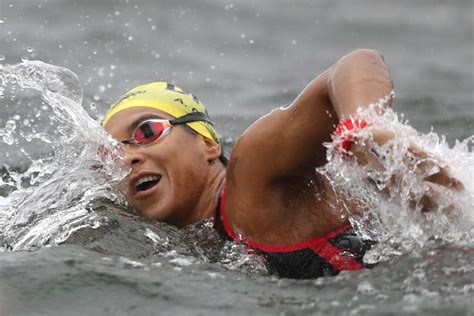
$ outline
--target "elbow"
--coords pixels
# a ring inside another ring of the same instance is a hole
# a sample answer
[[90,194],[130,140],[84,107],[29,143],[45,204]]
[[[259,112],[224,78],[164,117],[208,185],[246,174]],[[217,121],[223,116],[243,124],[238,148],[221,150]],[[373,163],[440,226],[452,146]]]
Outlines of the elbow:
[[372,56],[382,56],[382,54],[378,51],[374,49],[362,48],[358,49],[357,49],[351,52],[350,54],[358,54]]
[[335,63],[330,69],[329,80],[328,82],[330,83],[335,80],[335,78],[338,74],[343,73],[345,77],[358,76],[362,74],[366,75],[372,73],[366,70],[377,68],[376,69],[381,69],[386,70],[386,66],[382,55],[379,51],[371,49],[358,49],[351,52],[344,56]]
[[366,62],[373,63],[382,62],[383,64],[384,60],[383,56],[379,51],[372,49],[358,49],[353,51],[341,58],[341,61],[346,59],[355,62]]

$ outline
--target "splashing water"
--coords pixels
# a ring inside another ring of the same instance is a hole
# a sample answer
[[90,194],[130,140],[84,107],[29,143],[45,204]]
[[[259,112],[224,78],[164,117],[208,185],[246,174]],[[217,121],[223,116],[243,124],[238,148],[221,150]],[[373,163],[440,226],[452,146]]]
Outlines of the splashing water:
[[[26,132],[17,127],[18,118],[16,113],[0,131],[3,143],[23,153],[30,162],[27,170],[3,167],[0,182],[0,232],[0,252],[10,250],[32,250],[64,243],[81,244],[106,254],[120,255],[120,260],[131,260],[121,256],[125,253],[130,257],[158,256],[178,269],[184,266],[201,262],[218,262],[226,268],[251,273],[267,273],[260,257],[249,254],[244,246],[228,242],[224,244],[216,234],[208,220],[197,224],[181,232],[168,225],[157,223],[148,223],[143,219],[128,213],[128,205],[116,186],[129,171],[123,167],[123,148],[106,134],[101,126],[89,117],[82,106],[82,89],[76,75],[67,69],[37,61],[24,60],[21,64],[0,66],[0,100],[6,100],[6,88],[19,86],[22,90],[13,93],[26,92],[32,89],[39,92],[43,102],[53,111],[49,116],[56,129],[48,132],[38,132],[29,124]],[[36,145],[50,147],[52,154],[35,160],[23,146],[22,142],[30,143],[36,140]],[[159,258],[158,262],[140,264],[144,269],[164,264]]]
[[[444,137],[432,132],[424,135],[420,134],[390,109],[384,112],[379,109],[385,106],[386,98],[357,113],[358,117],[370,123],[368,127],[355,132],[354,136],[366,140],[377,156],[382,168],[374,169],[368,165],[364,166],[358,165],[354,160],[340,155],[337,150],[338,144],[337,140],[326,145],[328,149],[328,164],[316,170],[329,179],[334,190],[354,202],[365,211],[360,215],[350,214],[350,206],[344,203],[344,213],[340,216],[347,216],[360,235],[377,240],[379,244],[372,248],[364,257],[364,262],[373,263],[389,260],[395,256],[414,251],[430,244],[449,243],[457,246],[474,247],[474,169],[473,136],[461,141],[456,141],[455,147],[450,148]],[[450,175],[461,182],[465,188],[461,192],[422,180],[438,172],[442,169],[448,170]],[[371,131],[377,129],[392,131],[397,136],[381,146],[371,139]],[[422,212],[423,199],[435,188],[435,200],[437,204],[430,212]],[[410,144],[428,153],[428,159],[419,159],[411,155],[409,150]],[[428,168],[416,168],[423,163],[430,163]],[[336,212],[340,212],[340,204],[332,206]]]
[[[18,87],[25,92],[34,90],[40,93],[44,104],[48,104],[52,112],[50,116],[50,125],[56,124],[57,128],[49,133],[37,133],[33,127],[27,132],[17,129],[15,118],[10,118],[0,132],[4,143],[25,154],[30,160],[30,165],[26,171],[20,172],[3,167],[0,188],[8,188],[0,199],[0,243],[4,245],[4,249],[29,250],[44,246],[59,244],[75,231],[84,226],[97,227],[101,220],[88,206],[94,199],[104,198],[121,203],[124,199],[111,187],[126,174],[126,170],[117,167],[113,160],[120,159],[120,154],[114,141],[108,137],[99,124],[91,119],[82,107],[82,88],[76,75],[70,70],[41,62],[25,60],[17,65],[0,65],[0,100],[6,101],[5,89]],[[21,142],[29,143],[34,140],[38,141],[37,145],[52,148],[52,155],[35,160],[21,147]],[[112,154],[99,158],[99,152],[108,152]]]
[[[38,132],[33,128],[23,131],[17,116],[13,114],[0,129],[0,137],[4,144],[23,153],[30,163],[29,167],[18,170],[3,166],[0,182],[0,250],[29,250],[60,244],[66,241],[72,243],[86,235],[94,235],[94,231],[113,229],[117,218],[97,211],[97,202],[108,201],[124,210],[127,204],[115,186],[129,171],[116,167],[121,158],[121,149],[82,108],[82,89],[76,75],[67,69],[37,61],[25,61],[16,65],[0,65],[0,101],[6,101],[8,88],[20,87],[16,94],[33,90],[40,93],[43,103],[51,109],[50,119],[55,130],[47,132]],[[358,114],[372,125],[358,132],[358,136],[367,138],[372,128],[382,127],[396,133],[398,137],[381,147],[371,141],[378,152],[383,153],[382,170],[378,172],[356,164],[350,159],[344,159],[334,151],[334,144],[327,144],[330,163],[316,170],[329,178],[335,190],[350,197],[357,197],[356,202],[366,210],[362,216],[350,215],[350,220],[359,233],[378,240],[379,244],[366,254],[364,260],[371,263],[385,260],[424,246],[435,239],[461,246],[472,246],[474,242],[473,222],[474,182],[474,156],[471,152],[474,138],[469,138],[450,148],[444,139],[433,132],[422,136],[390,110],[379,116],[375,105]],[[180,266],[197,262],[217,262],[231,270],[241,270],[251,273],[267,273],[262,259],[248,253],[247,249],[238,243],[218,243],[207,221],[185,231],[184,236],[191,240],[180,244],[181,234],[169,227],[144,225],[124,232],[123,240],[130,240],[129,234],[141,242],[152,240],[153,248],[135,255],[142,256],[146,253],[165,256],[170,263]],[[438,157],[450,169],[450,173],[464,184],[465,190],[461,193],[445,190],[438,201],[440,207],[430,213],[421,213],[417,203],[428,189],[422,175],[413,172],[404,159],[410,142]],[[21,144],[35,142],[40,146],[51,147],[51,154],[35,160]],[[380,192],[391,185],[392,189],[388,195]],[[445,212],[455,204],[455,212]],[[189,249],[183,253],[178,250],[184,247]],[[112,249],[114,245],[104,243]],[[144,221],[137,217],[136,222]],[[132,248],[129,243],[125,247]]]

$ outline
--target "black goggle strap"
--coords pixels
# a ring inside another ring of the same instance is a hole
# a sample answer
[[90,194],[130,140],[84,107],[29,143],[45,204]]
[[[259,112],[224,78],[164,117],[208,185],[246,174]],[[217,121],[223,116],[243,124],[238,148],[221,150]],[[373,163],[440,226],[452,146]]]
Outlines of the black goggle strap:
[[171,123],[169,124],[174,125],[183,124],[187,123],[200,121],[204,121],[212,125],[213,125],[213,123],[207,114],[202,112],[192,112],[190,113],[168,121]]
[[[172,125],[182,124],[199,121],[204,121],[214,126],[214,124],[206,113],[202,112],[192,112],[190,113],[182,116],[172,120],[169,120],[169,123]],[[219,158],[221,162],[222,162],[224,166],[227,166],[228,160],[229,159],[226,158],[222,150],[222,154]]]

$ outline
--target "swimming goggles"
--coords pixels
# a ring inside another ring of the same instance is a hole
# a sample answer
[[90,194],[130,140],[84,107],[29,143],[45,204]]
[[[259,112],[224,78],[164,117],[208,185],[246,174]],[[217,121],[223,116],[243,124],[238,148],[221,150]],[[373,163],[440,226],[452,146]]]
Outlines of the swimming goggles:
[[146,146],[151,144],[159,140],[165,136],[169,133],[172,126],[177,125],[200,121],[204,121],[210,124],[213,124],[207,114],[202,112],[193,112],[171,120],[155,119],[149,119],[142,122],[134,129],[131,139],[121,141],[121,143],[126,144],[131,144],[141,146]]

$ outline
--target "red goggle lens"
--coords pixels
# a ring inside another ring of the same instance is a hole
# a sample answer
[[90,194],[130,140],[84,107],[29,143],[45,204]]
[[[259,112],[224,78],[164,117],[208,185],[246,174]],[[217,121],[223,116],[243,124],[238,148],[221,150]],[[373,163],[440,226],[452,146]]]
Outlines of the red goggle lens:
[[135,130],[132,137],[138,144],[145,145],[151,144],[160,138],[169,126],[168,121],[145,121],[140,124]]

